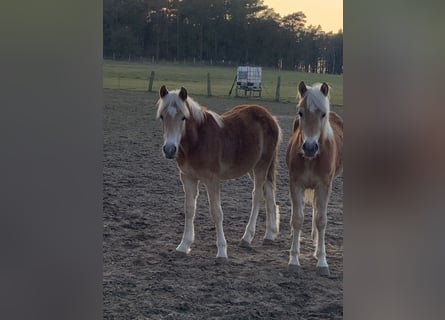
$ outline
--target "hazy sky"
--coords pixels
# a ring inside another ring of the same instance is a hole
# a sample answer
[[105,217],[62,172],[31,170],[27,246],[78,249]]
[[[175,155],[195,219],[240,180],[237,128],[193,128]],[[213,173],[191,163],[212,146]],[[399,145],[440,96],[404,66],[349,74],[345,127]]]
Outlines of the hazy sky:
[[265,5],[273,9],[282,16],[295,12],[302,11],[306,16],[306,26],[313,25],[321,25],[323,31],[327,32],[331,31],[336,32],[340,29],[343,29],[343,0],[263,0]]

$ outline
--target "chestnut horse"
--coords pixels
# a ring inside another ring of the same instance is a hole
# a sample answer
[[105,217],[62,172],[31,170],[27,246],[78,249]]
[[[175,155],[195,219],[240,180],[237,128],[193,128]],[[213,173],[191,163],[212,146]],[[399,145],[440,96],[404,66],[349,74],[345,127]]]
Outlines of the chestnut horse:
[[189,97],[185,88],[170,92],[162,85],[158,104],[157,117],[162,120],[164,141],[162,149],[164,156],[169,159],[176,159],[185,193],[185,222],[182,240],[176,250],[187,255],[194,240],[194,220],[199,182],[205,183],[207,191],[211,215],[216,226],[217,262],[227,261],[227,244],[223,230],[223,214],[220,197],[220,184],[222,180],[233,179],[248,174],[254,182],[254,188],[252,194],[252,208],[250,217],[240,244],[249,246],[254,236],[260,203],[264,195],[266,202],[266,230],[264,238],[265,243],[272,241],[277,237],[279,230],[279,210],[275,200],[275,182],[278,145],[281,138],[281,130],[276,120],[265,108],[258,105],[239,105],[220,115],[205,108]]
[[298,257],[300,250],[300,234],[304,218],[303,210],[305,202],[311,203],[313,208],[312,227],[312,238],[315,242],[315,251],[314,256],[317,260],[317,272],[322,275],[329,275],[329,268],[326,260],[325,241],[325,232],[327,221],[327,206],[331,191],[333,179],[342,172],[343,126],[343,121],[337,114],[331,111],[328,95],[330,87],[325,83],[308,86],[302,81],[298,87],[300,101],[297,107],[298,115],[294,123],[293,132],[289,141],[286,156],[286,161],[289,171],[290,192],[292,208],[291,218],[292,240],[289,263],[289,270],[297,271],[300,265]]

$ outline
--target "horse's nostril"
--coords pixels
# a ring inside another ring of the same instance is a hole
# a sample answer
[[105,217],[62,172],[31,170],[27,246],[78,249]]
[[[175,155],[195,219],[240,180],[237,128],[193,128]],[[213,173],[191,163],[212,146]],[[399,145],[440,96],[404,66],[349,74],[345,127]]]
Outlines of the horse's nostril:
[[176,153],[176,146],[172,145],[165,145],[164,147],[163,145],[163,150],[165,155],[169,158],[172,158]]
[[314,142],[310,143],[306,142],[304,142],[302,148],[305,154],[308,155],[312,156],[313,155],[317,152],[319,147],[318,148],[318,143]]

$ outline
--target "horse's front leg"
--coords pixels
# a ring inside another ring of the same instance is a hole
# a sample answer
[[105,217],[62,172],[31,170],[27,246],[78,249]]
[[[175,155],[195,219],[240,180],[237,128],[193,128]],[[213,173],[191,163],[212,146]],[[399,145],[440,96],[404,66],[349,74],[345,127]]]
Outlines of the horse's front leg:
[[220,192],[220,180],[213,180],[205,182],[207,190],[211,214],[216,227],[216,236],[217,254],[216,256],[217,262],[224,262],[228,260],[227,251],[227,243],[224,235],[223,226],[223,212],[221,207]]
[[325,233],[327,222],[327,206],[329,199],[331,188],[331,184],[318,186],[315,191],[315,206],[314,217],[316,229],[315,238],[315,250],[314,255],[317,260],[317,270],[318,274],[327,276],[330,274],[329,269],[326,258],[325,239]]
[[290,256],[288,265],[289,271],[298,272],[300,267],[299,259],[300,247],[300,236],[301,230],[304,220],[304,188],[291,178],[290,184],[291,210],[291,235],[292,239],[290,251]]
[[176,249],[178,252],[182,252],[187,254],[191,251],[190,247],[194,240],[194,220],[196,208],[196,201],[199,193],[198,186],[198,180],[181,173],[180,177],[183,184],[185,195],[185,218],[184,231],[181,243],[179,245]]

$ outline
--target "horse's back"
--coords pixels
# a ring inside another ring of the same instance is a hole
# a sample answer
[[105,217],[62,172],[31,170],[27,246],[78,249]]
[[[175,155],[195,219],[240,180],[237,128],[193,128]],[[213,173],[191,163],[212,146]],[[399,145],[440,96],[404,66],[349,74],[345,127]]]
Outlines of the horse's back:
[[[280,129],[276,120],[270,112],[265,107],[258,105],[238,105],[229,110],[221,115],[221,117],[226,127],[227,125],[230,131],[239,131],[237,130],[253,132],[256,127],[267,137],[272,138],[272,140],[276,140],[276,144],[278,144],[278,140],[280,136]],[[258,126],[254,125],[258,123]]]
[[264,107],[260,105],[239,105],[232,108],[220,116],[226,121],[233,121],[236,119],[248,118],[248,119],[261,122],[272,122],[275,124],[276,122],[272,114]]

